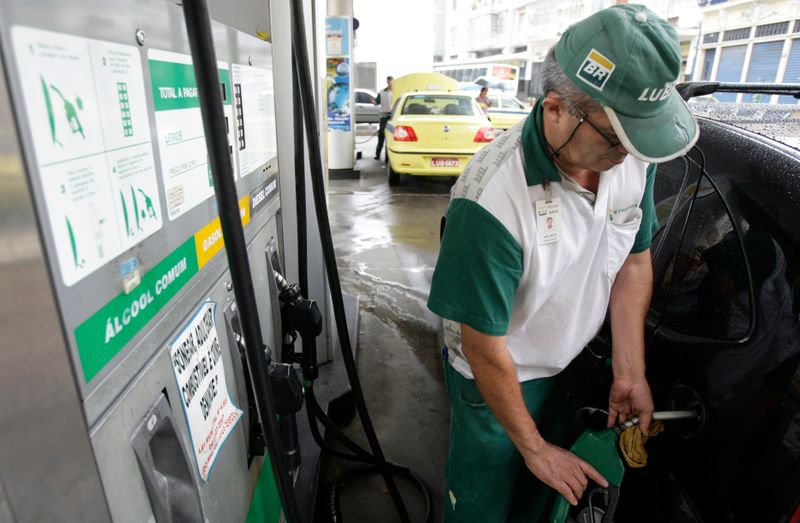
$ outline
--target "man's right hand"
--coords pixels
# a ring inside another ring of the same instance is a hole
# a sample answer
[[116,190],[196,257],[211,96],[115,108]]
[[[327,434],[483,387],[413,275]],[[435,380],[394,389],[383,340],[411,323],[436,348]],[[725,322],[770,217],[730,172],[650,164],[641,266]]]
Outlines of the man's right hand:
[[546,442],[542,441],[539,447],[536,451],[526,453],[524,457],[527,466],[532,473],[543,482],[561,494],[574,506],[582,496],[588,484],[588,477],[604,488],[608,487],[608,483],[605,479],[594,467],[571,452]]
[[515,365],[508,350],[506,337],[492,336],[481,333],[462,323],[461,328],[462,348],[475,378],[476,384],[485,402],[522,455],[528,467],[537,478],[563,495],[572,505],[576,505],[588,484],[587,476],[606,488],[608,483],[593,467],[570,452],[546,442],[540,434],[522,396],[520,385],[517,378]]

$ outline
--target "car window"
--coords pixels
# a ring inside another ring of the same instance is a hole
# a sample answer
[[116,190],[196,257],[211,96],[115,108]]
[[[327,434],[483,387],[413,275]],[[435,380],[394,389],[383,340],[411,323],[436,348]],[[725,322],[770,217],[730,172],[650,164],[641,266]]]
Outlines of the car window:
[[355,96],[356,94],[356,103],[360,103],[375,104],[376,102],[375,98],[374,98],[367,93],[356,91]]
[[737,340],[745,336],[749,331],[752,313],[749,276],[740,237],[734,226],[720,195],[707,176],[703,175],[698,186],[680,248],[672,253],[670,261],[671,268],[666,275],[669,292],[662,319],[664,325],[680,333],[716,340]]
[[512,97],[506,96],[501,96],[501,102],[500,107],[502,108],[519,109],[523,109],[523,106],[516,100]]
[[458,115],[471,116],[479,114],[476,110],[476,105],[471,98],[466,96],[444,95],[412,95],[407,97],[401,111],[401,115]]
[[652,240],[651,250],[653,261],[653,274],[654,288],[651,303],[651,311],[657,314],[661,312],[668,298],[673,262],[681,245],[684,227],[697,186],[699,175],[699,169],[688,161],[686,157],[681,157],[657,166],[653,192],[655,208],[659,226]]

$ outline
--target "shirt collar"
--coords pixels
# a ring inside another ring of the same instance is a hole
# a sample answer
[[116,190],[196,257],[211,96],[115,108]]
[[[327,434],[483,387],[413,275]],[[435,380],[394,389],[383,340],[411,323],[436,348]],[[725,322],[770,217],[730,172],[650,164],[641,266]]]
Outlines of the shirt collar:
[[561,177],[551,158],[551,154],[543,133],[543,112],[542,101],[544,97],[540,97],[535,104],[529,116],[525,121],[522,132],[522,146],[525,166],[527,186],[541,185],[545,177],[554,182],[561,182]]

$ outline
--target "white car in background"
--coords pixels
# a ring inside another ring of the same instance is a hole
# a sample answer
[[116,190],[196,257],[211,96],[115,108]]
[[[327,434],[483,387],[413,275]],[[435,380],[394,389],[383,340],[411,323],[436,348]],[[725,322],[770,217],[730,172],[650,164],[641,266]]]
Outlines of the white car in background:
[[380,117],[380,111],[377,102],[377,93],[369,89],[357,88],[355,91],[355,119],[357,124],[362,123],[379,123]]

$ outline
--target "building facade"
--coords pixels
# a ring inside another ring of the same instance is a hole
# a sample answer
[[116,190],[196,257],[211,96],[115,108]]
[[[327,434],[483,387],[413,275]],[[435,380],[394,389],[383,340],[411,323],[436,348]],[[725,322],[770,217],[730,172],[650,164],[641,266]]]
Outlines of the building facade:
[[[519,84],[518,97],[527,98],[540,95],[540,75],[541,65],[547,52],[556,42],[567,27],[598,10],[620,2],[611,0],[445,0],[443,29],[444,35],[444,52],[434,65],[457,65],[479,63],[507,63],[519,67]],[[696,0],[653,0],[643,2],[655,12],[670,21],[679,33],[685,62],[690,73],[698,47],[700,8]]]
[[[757,83],[800,83],[800,0],[699,0],[701,6],[701,35],[694,79],[736,83],[740,82]],[[717,100],[725,102],[798,103],[796,99],[789,96],[720,93],[714,95]]]

